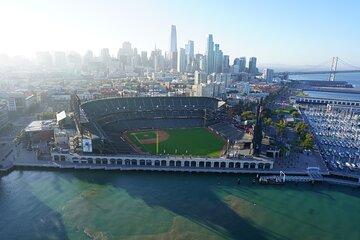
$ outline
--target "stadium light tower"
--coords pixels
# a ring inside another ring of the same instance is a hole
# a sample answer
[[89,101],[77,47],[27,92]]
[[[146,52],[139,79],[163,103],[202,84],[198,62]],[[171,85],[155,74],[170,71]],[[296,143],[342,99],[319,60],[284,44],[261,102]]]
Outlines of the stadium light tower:
[[261,113],[263,109],[263,98],[261,98],[260,101],[259,105],[257,106],[256,121],[254,129],[252,144],[252,148],[253,152],[252,152],[254,156],[259,156],[261,152],[262,134],[262,120]]
[[206,107],[204,110],[204,128],[206,128],[206,118],[207,120],[206,115]]
[[158,155],[159,147],[158,133],[158,131],[156,131],[156,155]]

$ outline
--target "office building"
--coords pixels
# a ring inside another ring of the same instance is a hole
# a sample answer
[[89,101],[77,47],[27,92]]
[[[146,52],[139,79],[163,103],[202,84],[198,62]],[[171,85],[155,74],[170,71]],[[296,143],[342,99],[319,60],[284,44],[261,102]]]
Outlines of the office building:
[[263,72],[263,79],[268,83],[272,83],[273,79],[274,71],[273,69],[264,69]]
[[185,45],[186,59],[186,68],[187,72],[193,72],[194,70],[193,66],[194,58],[194,41],[189,40],[187,44]]
[[240,57],[239,62],[239,71],[242,72],[246,72],[246,57]]
[[221,73],[223,69],[223,53],[220,49],[219,44],[215,44],[214,59],[214,72],[219,73]]
[[230,60],[229,55],[224,55],[223,58],[223,72],[225,73],[229,73],[230,71],[230,66],[229,62]]
[[66,69],[67,65],[66,59],[66,55],[65,52],[56,52],[53,54],[54,60],[54,64],[55,68],[60,69]]
[[171,27],[170,45],[169,53],[170,66],[172,70],[176,70],[177,66],[177,60],[178,56],[177,47],[177,38],[176,27],[177,26],[173,25]]
[[256,66],[257,58],[255,57],[251,57],[249,60],[249,68],[248,70],[250,74],[254,75],[258,73],[257,67]]
[[185,72],[186,70],[186,53],[184,48],[180,48],[179,55],[178,68],[178,72]]
[[206,72],[200,71],[195,71],[194,78],[194,84],[208,83],[207,82],[207,76]]
[[214,72],[214,46],[213,35],[211,34],[209,34],[207,38],[206,45],[206,67],[205,71],[209,74],[213,72]]

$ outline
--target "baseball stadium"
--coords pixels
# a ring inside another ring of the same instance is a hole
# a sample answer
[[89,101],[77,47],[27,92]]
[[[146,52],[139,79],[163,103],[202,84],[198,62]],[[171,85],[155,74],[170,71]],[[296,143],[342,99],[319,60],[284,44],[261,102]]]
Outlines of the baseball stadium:
[[233,157],[227,152],[231,147],[243,143],[251,143],[251,139],[244,138],[244,132],[235,127],[223,101],[215,98],[203,97],[145,97],[123,98],[106,98],[82,102],[75,94],[72,98],[71,105],[77,130],[82,136],[82,151],[74,151],[69,153],[58,151],[52,151],[52,159],[56,162],[67,161],[75,165],[65,165],[70,167],[89,169],[122,170],[175,171],[204,172],[214,171],[219,172],[236,173],[240,171],[266,170],[273,168],[273,160],[246,156],[242,157]]
[[207,127],[219,123],[223,120],[221,116],[223,102],[215,98],[201,97],[141,97],[137,98],[111,98],[89,101],[80,105],[83,114],[81,126],[90,133],[99,137],[102,141],[102,145],[98,148],[103,153],[126,154],[135,153],[157,155],[161,154],[180,155],[207,156],[220,156],[225,153],[227,140],[226,135],[222,135]]

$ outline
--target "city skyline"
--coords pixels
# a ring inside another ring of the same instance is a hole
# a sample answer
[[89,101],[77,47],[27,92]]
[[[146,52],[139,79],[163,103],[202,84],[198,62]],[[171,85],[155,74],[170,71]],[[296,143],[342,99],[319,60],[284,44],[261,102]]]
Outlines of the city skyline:
[[[202,1],[192,2],[190,6],[186,1],[168,3],[164,1],[147,2],[148,1],[102,1],[99,7],[98,1],[65,1],[49,3],[45,1],[16,1],[1,4],[0,21],[10,23],[4,26],[2,43],[0,47],[0,54],[4,53],[10,56],[22,55],[33,57],[37,51],[76,51],[83,55],[89,48],[96,54],[103,48],[108,48],[113,56],[121,46],[122,42],[128,41],[141,50],[151,51],[155,45],[160,49],[165,50],[169,47],[169,26],[176,25],[178,50],[190,40],[195,42],[195,53],[204,53],[206,49],[206,36],[213,34],[225,54],[230,55],[231,61],[236,57],[247,56],[256,56],[261,60],[260,65],[269,64],[315,65],[325,61],[333,56],[338,56],[356,65],[360,65],[360,51],[356,44],[360,38],[360,32],[352,26],[358,20],[356,10],[359,5],[355,0],[346,3],[321,1],[304,3],[289,3],[285,1],[258,1],[249,3],[241,1],[228,1],[224,4],[218,4],[214,1]],[[180,14],[173,14],[169,9],[176,10]],[[205,3],[207,11],[201,10]]]

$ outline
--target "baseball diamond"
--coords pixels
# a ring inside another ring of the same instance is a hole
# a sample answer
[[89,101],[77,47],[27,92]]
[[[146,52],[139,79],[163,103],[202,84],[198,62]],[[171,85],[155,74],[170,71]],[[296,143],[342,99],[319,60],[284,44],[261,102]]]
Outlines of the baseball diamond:
[[[221,137],[217,136],[206,128],[179,128],[177,129],[146,130],[144,130],[127,132],[126,135],[132,144],[134,144],[141,149],[142,152],[153,154],[187,155],[202,156],[218,156],[223,153],[225,142]],[[156,146],[158,142],[158,153]],[[158,139],[156,136],[158,133]]]

